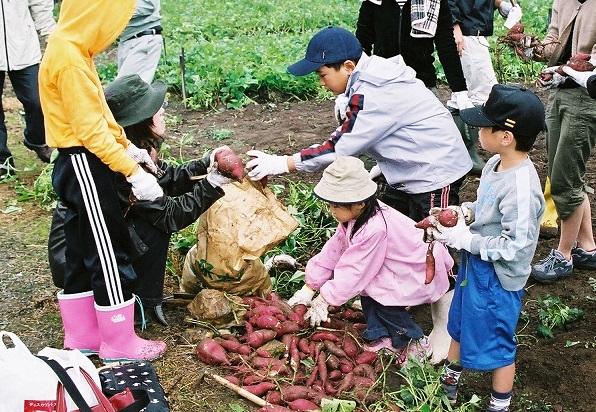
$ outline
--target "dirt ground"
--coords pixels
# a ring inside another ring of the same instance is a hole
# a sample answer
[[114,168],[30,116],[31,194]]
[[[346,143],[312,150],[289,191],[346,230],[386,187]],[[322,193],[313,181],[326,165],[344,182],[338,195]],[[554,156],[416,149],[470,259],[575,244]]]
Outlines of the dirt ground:
[[[587,412],[595,410],[596,380],[593,373],[596,347],[596,291],[587,281],[594,274],[577,269],[572,277],[551,285],[541,285],[529,280],[518,332],[519,347],[513,406],[513,411],[568,411]],[[57,290],[52,284],[48,266],[46,242],[52,212],[32,202],[17,202],[16,181],[8,181],[0,185],[0,329],[16,332],[34,353],[46,346],[61,347],[63,335],[55,294]],[[332,102],[304,102],[253,104],[242,110],[229,111],[195,112],[187,110],[172,96],[168,110],[169,118],[168,141],[172,155],[188,158],[201,156],[206,150],[226,144],[239,153],[254,148],[279,153],[291,154],[314,143],[321,143],[333,129]],[[141,335],[146,337],[164,339],[169,348],[164,357],[154,362],[169,399],[172,411],[230,411],[235,403],[249,411],[257,408],[210,379],[200,380],[200,376],[205,367],[193,353],[193,338],[187,330],[195,327],[184,319],[188,314],[185,301],[171,300],[163,306],[171,326],[166,327],[154,322]],[[43,166],[20,143],[22,128],[21,109],[17,101],[6,92],[3,101],[8,108],[9,144],[15,153],[20,183],[30,187]],[[559,297],[567,306],[584,310],[585,318],[554,331],[554,339],[537,337],[538,311],[537,296],[550,295]],[[473,372],[463,375],[461,393],[465,399],[476,393],[485,400],[490,389],[490,375]],[[544,140],[542,135],[531,155],[543,180],[546,172],[546,161]],[[431,328],[429,307],[413,308],[414,316],[428,334]],[[474,199],[478,181],[470,176],[461,193],[462,201]],[[556,245],[557,239],[541,239],[534,260],[544,257]],[[168,276],[165,295],[177,291],[176,278]],[[295,174],[291,178],[314,183],[319,175]],[[594,185],[596,166],[591,162],[587,180]],[[273,184],[280,178],[271,178]],[[32,162],[37,168],[30,170]],[[487,159],[488,154],[480,152]]]

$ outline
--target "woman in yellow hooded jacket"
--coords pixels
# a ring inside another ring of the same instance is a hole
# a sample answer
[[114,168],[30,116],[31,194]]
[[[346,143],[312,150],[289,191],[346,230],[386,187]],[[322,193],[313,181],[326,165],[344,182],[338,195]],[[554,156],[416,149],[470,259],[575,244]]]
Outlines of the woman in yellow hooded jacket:
[[[104,0],[63,0],[57,26],[49,37],[39,74],[40,99],[45,117],[47,145],[57,148],[59,153],[53,170],[52,181],[55,191],[67,208],[65,219],[66,261],[63,290],[57,295],[65,332],[65,346],[91,354],[98,353],[103,362],[155,359],[166,351],[165,342],[145,340],[137,336],[134,330],[134,298],[130,289],[136,278],[129,256],[131,242],[119,203],[115,180],[117,173],[122,173],[132,186],[132,192],[138,202],[152,201],[164,195],[153,173],[158,171],[146,150],[139,149],[128,140],[122,128],[115,120],[106,102],[102,86],[93,62],[94,56],[104,50],[117,38],[131,18],[135,7],[135,0],[123,0],[116,2]],[[150,172],[145,171],[139,164],[143,164]]]

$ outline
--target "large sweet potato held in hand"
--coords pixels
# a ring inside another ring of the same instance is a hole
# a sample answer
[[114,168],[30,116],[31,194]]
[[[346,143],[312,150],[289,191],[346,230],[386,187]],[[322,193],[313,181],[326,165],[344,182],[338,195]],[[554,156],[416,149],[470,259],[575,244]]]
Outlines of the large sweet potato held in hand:
[[223,175],[229,178],[234,179],[238,181],[242,180],[244,176],[244,165],[242,159],[237,155],[230,149],[226,147],[221,149],[217,151],[214,157],[215,162],[217,162],[217,170]]

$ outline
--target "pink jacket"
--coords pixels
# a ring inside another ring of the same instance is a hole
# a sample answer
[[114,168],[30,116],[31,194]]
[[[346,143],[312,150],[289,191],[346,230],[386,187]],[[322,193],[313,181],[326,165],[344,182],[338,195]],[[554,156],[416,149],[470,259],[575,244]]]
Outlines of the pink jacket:
[[350,240],[349,235],[355,221],[350,221],[347,228],[339,224],[335,233],[324,246],[320,252],[309,260],[306,269],[306,283],[315,290],[319,290],[325,300],[332,305],[341,305],[357,295],[368,296],[385,306],[413,306],[437,301],[448,289],[447,271],[453,267],[453,260],[445,247],[438,243],[434,247],[436,276],[428,286],[424,284],[425,279],[426,255],[428,244],[423,242],[423,230],[414,227],[415,221],[380,202],[382,211],[374,215]]

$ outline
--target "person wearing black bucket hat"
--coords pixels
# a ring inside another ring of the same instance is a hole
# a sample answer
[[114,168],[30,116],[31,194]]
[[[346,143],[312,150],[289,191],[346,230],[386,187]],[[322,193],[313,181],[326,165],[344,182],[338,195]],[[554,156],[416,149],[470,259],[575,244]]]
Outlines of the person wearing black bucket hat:
[[531,272],[531,263],[538,241],[540,221],[545,209],[545,203],[538,174],[528,155],[538,135],[545,127],[545,112],[542,103],[534,93],[524,87],[496,84],[491,90],[488,99],[483,106],[462,110],[460,114],[463,121],[472,126],[479,127],[479,141],[484,149],[495,154],[488,160],[480,179],[476,202],[464,202],[461,206],[449,206],[458,212],[459,218],[455,227],[443,227],[432,214],[430,220],[437,227],[429,229],[433,238],[461,251],[461,262],[449,315],[447,328],[452,338],[448,356],[441,378],[442,386],[452,404],[456,403],[459,378],[463,368],[493,372],[490,403],[485,412],[509,412],[515,373],[516,340],[515,333],[520,313],[524,288]]
[[[145,327],[144,308],[150,308],[160,323],[168,324],[161,309],[167,252],[171,234],[184,228],[196,221],[213,203],[225,194],[220,187],[231,180],[219,174],[216,169],[210,169],[211,155],[177,166],[171,166],[157,158],[165,131],[164,115],[167,88],[164,82],[157,81],[150,85],[143,81],[138,74],[121,76],[105,87],[106,101],[116,120],[122,126],[131,142],[150,153],[160,172],[158,182],[164,193],[162,197],[150,201],[130,202],[131,187],[122,174],[116,176],[117,192],[131,239],[129,257],[137,277],[132,286],[132,292],[141,299],[135,314],[137,323]],[[64,240],[65,207],[60,201],[54,213],[48,241],[50,267],[54,283],[57,287],[64,288],[64,271],[66,247]],[[194,176],[208,175],[205,179],[194,179]]]
[[[340,156],[324,170],[321,180],[313,189],[315,196],[328,203],[331,213],[338,222],[336,231],[319,253],[308,261],[305,272],[305,285],[287,302],[291,305],[302,303],[310,305],[307,315],[312,325],[318,325],[327,319],[329,304],[340,306],[356,296],[360,296],[367,327],[361,334],[368,342],[364,349],[377,352],[386,351],[397,354],[398,366],[404,366],[412,355],[422,360],[432,355],[432,347],[422,330],[413,320],[405,307],[434,302],[443,296],[449,287],[448,274],[453,264],[453,260],[445,248],[440,247],[433,250],[436,272],[433,280],[426,285],[426,254],[429,246],[423,241],[423,232],[415,227],[415,222],[377,199],[377,185],[371,179],[361,160],[355,157]],[[313,299],[315,289],[319,291],[319,295]]]

